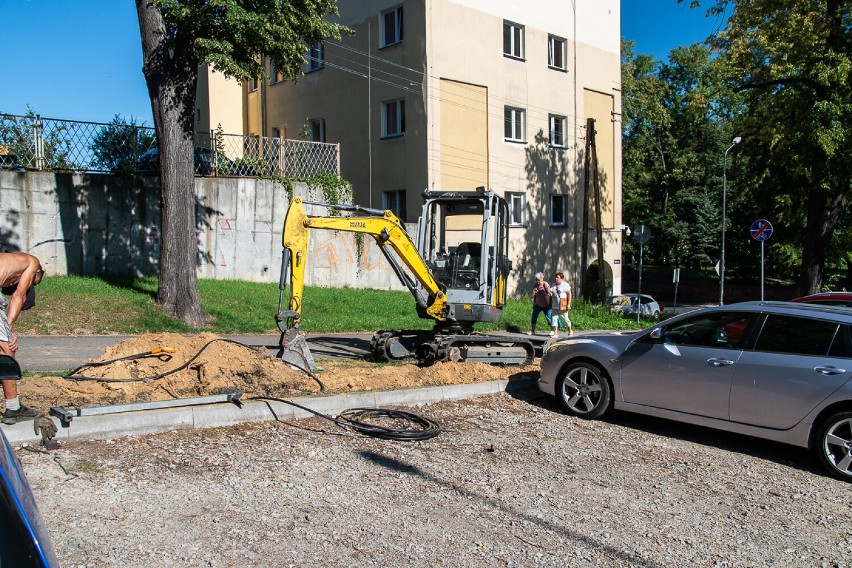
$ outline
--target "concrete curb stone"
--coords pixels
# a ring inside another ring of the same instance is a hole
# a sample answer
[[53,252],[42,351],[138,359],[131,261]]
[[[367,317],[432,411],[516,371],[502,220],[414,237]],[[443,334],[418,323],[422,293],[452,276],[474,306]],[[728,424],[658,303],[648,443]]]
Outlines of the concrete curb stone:
[[[282,402],[273,400],[246,399],[241,408],[232,403],[221,403],[74,417],[67,427],[63,427],[58,419],[51,417],[57,427],[56,440],[63,443],[73,440],[102,440],[162,432],[179,429],[198,429],[229,426],[241,423],[277,420],[295,420],[310,417],[310,412]],[[319,413],[335,415],[347,409],[364,407],[407,406],[478,397],[485,395],[533,388],[537,384],[534,379],[500,380],[481,383],[436,386],[392,391],[363,392],[292,399],[296,403]],[[10,444],[40,444],[41,438],[34,433],[32,420],[12,425],[0,425]]]

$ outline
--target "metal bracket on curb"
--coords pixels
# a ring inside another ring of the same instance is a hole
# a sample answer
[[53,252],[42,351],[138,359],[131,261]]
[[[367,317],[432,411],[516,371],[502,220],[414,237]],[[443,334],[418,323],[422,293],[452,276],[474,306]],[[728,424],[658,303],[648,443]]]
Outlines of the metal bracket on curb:
[[49,413],[60,420],[62,427],[68,428],[74,417],[90,416],[169,408],[212,404],[225,402],[232,403],[241,408],[242,404],[241,398],[244,394],[238,391],[224,394],[173,400],[131,403],[119,405],[112,405],[96,407],[67,409],[59,406],[51,407]]

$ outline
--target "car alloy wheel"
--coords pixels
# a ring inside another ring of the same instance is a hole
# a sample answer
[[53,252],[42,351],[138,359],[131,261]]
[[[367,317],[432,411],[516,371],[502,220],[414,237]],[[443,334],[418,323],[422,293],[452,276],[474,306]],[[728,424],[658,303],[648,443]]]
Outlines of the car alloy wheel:
[[852,412],[842,412],[833,415],[824,421],[819,431],[817,448],[818,456],[822,464],[832,476],[852,483]]
[[569,414],[586,419],[593,419],[598,418],[605,414],[611,406],[611,389],[609,381],[602,369],[591,363],[580,362],[569,365],[563,372],[557,382],[557,394],[561,405]]

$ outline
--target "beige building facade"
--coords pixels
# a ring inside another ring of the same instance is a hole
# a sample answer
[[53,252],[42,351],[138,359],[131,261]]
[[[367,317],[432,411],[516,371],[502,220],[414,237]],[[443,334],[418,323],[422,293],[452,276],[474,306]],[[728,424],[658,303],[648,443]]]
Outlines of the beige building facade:
[[[339,41],[330,39],[312,49],[305,72],[297,83],[284,80],[271,68],[269,79],[243,86],[243,126],[246,134],[340,143],[341,175],[353,184],[357,204],[392,210],[411,223],[420,215],[421,194],[425,189],[462,190],[485,186],[505,196],[512,210],[511,245],[514,290],[524,292],[531,286],[534,273],[563,271],[575,291],[594,292],[599,286],[580,280],[584,272],[596,278],[598,269],[587,270],[602,249],[609,292],[621,292],[621,260],[620,2],[614,0],[339,0],[340,21],[355,32]],[[593,194],[599,188],[600,230]],[[594,137],[589,137],[589,124],[594,124]]]

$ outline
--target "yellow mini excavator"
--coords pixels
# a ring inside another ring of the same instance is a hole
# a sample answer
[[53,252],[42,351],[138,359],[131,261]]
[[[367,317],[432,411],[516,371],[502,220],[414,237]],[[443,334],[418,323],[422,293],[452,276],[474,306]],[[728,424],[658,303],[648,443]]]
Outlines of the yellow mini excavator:
[[[388,361],[414,358],[425,365],[440,361],[470,361],[504,365],[524,365],[534,360],[534,348],[529,339],[473,332],[475,322],[495,322],[500,319],[506,300],[506,282],[513,263],[507,258],[509,213],[506,201],[494,192],[480,188],[475,191],[426,191],[415,244],[402,223],[392,212],[351,205],[339,205],[304,201],[297,196],[291,200],[284,224],[279,306],[276,321],[281,334],[279,357],[297,366],[314,365],[300,326],[309,233],[313,228],[366,234],[373,237],[400,280],[413,295],[418,316],[435,321],[432,330],[380,330],[371,340],[371,351],[375,361]],[[308,216],[305,211],[305,205],[318,205],[344,212],[350,212],[352,216]],[[288,279],[290,286],[289,303],[284,307]]]

